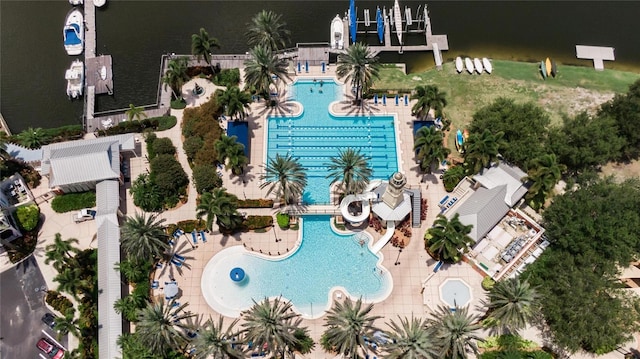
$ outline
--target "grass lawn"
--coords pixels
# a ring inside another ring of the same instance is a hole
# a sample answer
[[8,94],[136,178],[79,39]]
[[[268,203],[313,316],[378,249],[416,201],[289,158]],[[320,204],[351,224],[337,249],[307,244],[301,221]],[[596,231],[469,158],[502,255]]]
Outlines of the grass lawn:
[[[470,122],[474,113],[480,108],[493,102],[496,98],[503,97],[511,98],[518,102],[534,102],[543,108],[548,112],[552,125],[560,124],[563,114],[573,115],[584,110],[593,111],[602,103],[608,101],[617,93],[624,93],[633,82],[640,78],[640,74],[614,70],[596,71],[592,68],[563,65],[559,65],[557,77],[543,80],[538,69],[538,63],[531,63],[497,60],[492,60],[493,70],[492,75],[469,75],[466,71],[460,74],[456,72],[454,62],[444,63],[442,71],[432,70],[405,75],[400,69],[385,67],[380,70],[381,78],[374,83],[374,88],[409,91],[420,85],[436,85],[440,91],[446,92],[448,102],[445,113],[452,122],[452,130],[449,136],[455,136],[455,128],[465,128]],[[453,137],[446,142],[453,147]]]

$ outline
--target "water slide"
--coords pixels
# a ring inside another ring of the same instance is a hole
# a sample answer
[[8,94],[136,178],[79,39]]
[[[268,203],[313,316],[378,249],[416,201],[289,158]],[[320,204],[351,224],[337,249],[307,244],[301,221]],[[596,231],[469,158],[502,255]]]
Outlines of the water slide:
[[[377,194],[372,192],[365,192],[365,193],[354,195],[349,195],[344,198],[341,202],[340,207],[341,213],[344,219],[352,223],[357,223],[361,222],[365,220],[369,217],[370,211],[370,205],[369,201],[378,198]],[[348,210],[349,205],[353,202],[357,202],[358,201],[362,201],[362,212],[358,215],[352,215]]]

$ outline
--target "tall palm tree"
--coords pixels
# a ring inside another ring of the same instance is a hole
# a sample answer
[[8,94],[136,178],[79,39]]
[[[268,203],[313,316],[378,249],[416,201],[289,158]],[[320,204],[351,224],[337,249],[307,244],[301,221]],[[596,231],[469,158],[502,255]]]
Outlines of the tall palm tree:
[[244,168],[249,162],[247,157],[244,151],[244,145],[238,143],[238,146],[230,147],[227,153],[227,166],[230,168],[233,175],[240,176],[244,174]]
[[448,168],[442,175],[443,183],[447,191],[453,191],[456,185],[465,177],[465,172],[463,166],[456,165]]
[[70,310],[65,316],[60,317],[56,317],[55,322],[55,329],[58,333],[58,337],[60,338],[70,333],[75,336],[78,337],[80,329],[78,325],[78,321],[74,317],[74,312]]
[[368,185],[373,172],[368,162],[371,158],[361,153],[359,149],[348,148],[345,150],[339,149],[338,157],[330,157],[330,163],[325,164],[328,168],[329,172],[326,178],[333,178],[331,183],[341,182],[340,186],[346,195],[351,194],[361,193]]
[[191,49],[192,55],[195,55],[198,60],[204,58],[205,62],[210,66],[213,73],[215,73],[214,69],[211,62],[211,51],[215,48],[220,48],[220,45],[218,41],[215,37],[210,37],[206,30],[201,27],[198,34],[192,34]]
[[247,116],[247,112],[250,108],[251,96],[247,91],[241,91],[238,86],[233,86],[224,90],[218,90],[216,93],[216,99],[218,103],[224,110],[225,115],[229,116],[231,120],[236,119],[242,120]]
[[264,182],[259,186],[262,189],[268,186],[267,196],[273,192],[278,199],[284,199],[286,204],[291,204],[297,201],[302,195],[307,182],[306,169],[302,167],[297,158],[293,158],[290,154],[283,156],[277,153],[275,159],[269,158],[265,169],[265,173],[260,176],[260,180]]
[[269,99],[269,89],[272,84],[277,87],[276,78],[282,82],[290,78],[287,69],[287,61],[279,57],[267,47],[262,45],[257,45],[250,50],[250,59],[245,61],[245,73],[244,77],[247,87],[255,89],[257,94],[262,95],[265,99]]
[[185,311],[186,303],[176,307],[173,306],[173,301],[166,303],[161,299],[155,303],[150,303],[138,312],[138,321],[136,325],[136,335],[143,344],[153,353],[160,357],[164,357],[164,354],[172,350],[183,351],[188,339],[185,332],[190,329],[186,322],[188,318],[193,317],[192,313]]
[[148,215],[137,213],[132,217],[127,217],[121,229],[121,243],[122,249],[130,260],[135,260],[146,261],[156,258],[160,258],[169,249],[168,240],[168,236],[163,225],[166,219],[158,219],[157,214]]
[[527,324],[537,315],[539,294],[535,288],[530,286],[529,282],[516,277],[497,282],[491,289],[488,294],[488,301],[484,303],[487,309],[490,318],[504,331],[508,333],[516,333],[521,329],[525,328]]
[[177,99],[182,97],[182,87],[189,79],[187,72],[187,63],[188,61],[186,57],[181,57],[169,61],[167,65],[167,69],[162,79],[162,83],[166,86],[168,85],[172,91],[173,97]]
[[339,79],[345,78],[356,91],[355,103],[359,104],[363,93],[370,89],[375,79],[379,78],[379,73],[380,65],[376,56],[374,56],[367,45],[362,43],[355,43],[347,48],[344,53],[338,54],[336,73]]
[[139,121],[140,120],[147,117],[143,107],[137,107],[132,104],[130,104],[128,109],[125,113],[129,121],[134,120],[134,119]]
[[476,323],[478,319],[473,316],[468,314],[468,307],[452,309],[440,305],[434,314],[430,322],[435,331],[434,341],[440,347],[440,358],[460,359],[467,358],[467,350],[469,349],[477,355],[478,349],[475,341],[483,341],[477,334],[482,325]]
[[443,145],[443,133],[434,126],[420,128],[416,134],[414,141],[414,150],[417,151],[416,155],[416,159],[420,165],[421,170],[426,173],[431,174],[434,166],[437,165],[447,158],[450,152],[450,150]]
[[359,358],[359,352],[368,353],[368,347],[365,342],[365,338],[373,338],[373,334],[379,330],[374,324],[376,320],[382,318],[381,316],[375,316],[370,314],[374,305],[370,303],[363,306],[363,302],[359,298],[355,303],[348,297],[342,302],[335,302],[334,305],[327,314],[324,326],[327,328],[323,334],[323,341],[340,354],[348,358]]
[[239,319],[235,319],[228,327],[223,328],[223,318],[221,315],[218,321],[214,322],[211,317],[205,322],[204,326],[199,329],[197,337],[191,343],[195,349],[193,357],[197,359],[220,358],[242,359],[245,357],[243,352],[232,345],[231,339],[237,337],[238,333],[234,330],[234,326],[238,323]]
[[435,359],[439,357],[438,349],[432,339],[434,334],[432,329],[428,326],[427,320],[416,318],[412,316],[411,319],[399,317],[399,324],[392,320],[388,324],[392,331],[385,332],[388,340],[382,347],[385,353],[385,359]]
[[45,264],[52,262],[55,269],[59,272],[66,266],[69,266],[73,257],[72,253],[76,255],[79,251],[79,249],[73,245],[78,243],[78,240],[74,238],[63,240],[60,233],[55,233],[54,243],[53,243],[45,247]]
[[227,161],[228,153],[232,151],[232,147],[243,146],[237,142],[237,136],[233,135],[234,136],[227,136],[226,134],[222,134],[220,138],[214,143],[214,147],[216,151],[218,157],[217,158],[218,162],[223,164]]
[[77,267],[75,268],[67,268],[54,277],[54,281],[58,283],[58,291],[65,292],[70,294],[77,300],[79,300],[79,295],[82,291],[82,287],[86,287],[86,281],[82,279],[82,271]]
[[127,320],[131,322],[137,321],[139,309],[144,307],[148,302],[147,298],[142,298],[141,296],[137,295],[134,296],[135,291],[130,294],[117,300],[114,304],[114,309],[116,313],[120,314]]
[[446,96],[446,92],[440,92],[437,86],[429,85],[424,86],[417,86],[414,93],[411,95],[411,99],[417,99],[416,103],[412,108],[412,115],[422,119],[426,118],[430,110],[432,109],[436,112],[436,117],[442,117],[442,111],[447,104]]
[[468,235],[471,231],[473,225],[464,225],[460,222],[458,212],[449,220],[446,216],[439,214],[434,222],[433,226],[428,230],[425,236],[425,245],[429,251],[433,254],[440,260],[451,263],[456,263],[462,259],[461,253],[468,251],[468,246],[472,244],[473,240]]
[[19,142],[19,144],[27,148],[32,149],[40,148],[43,144],[44,145],[47,139],[47,136],[42,128],[36,128],[28,127],[27,129],[21,132],[16,136]]
[[214,218],[219,226],[228,229],[234,229],[237,224],[238,224],[236,219],[241,216],[237,211],[237,197],[232,194],[227,193],[225,188],[214,188],[211,192],[207,192],[202,195],[200,201],[196,209],[196,217],[199,219],[206,216],[206,225],[208,230],[211,231],[213,226]]
[[503,137],[505,133],[501,131],[493,134],[487,128],[480,134],[472,133],[464,144],[464,153],[465,165],[468,175],[472,175],[480,172],[483,168],[487,168],[494,162],[498,160],[499,150],[504,144]]
[[566,170],[566,166],[557,162],[556,154],[546,154],[532,160],[528,167],[529,167],[528,175],[525,180],[531,182],[528,192],[525,196],[525,198],[533,202],[535,207],[541,207],[544,203],[547,197],[552,194],[556,184],[561,178],[562,172]]
[[242,325],[246,342],[252,342],[255,347],[260,348],[265,347],[267,352],[284,358],[284,354],[298,343],[293,331],[300,326],[302,321],[299,315],[292,310],[292,303],[284,301],[279,297],[272,300],[266,298],[260,303],[254,301],[254,305],[248,310],[242,312],[242,317],[244,321]]
[[290,36],[290,31],[286,29],[286,23],[281,21],[281,15],[271,11],[263,10],[253,17],[251,23],[248,24],[248,28],[245,35],[247,38],[249,47],[259,45],[267,47],[271,51],[275,52],[279,49],[285,47],[289,40]]

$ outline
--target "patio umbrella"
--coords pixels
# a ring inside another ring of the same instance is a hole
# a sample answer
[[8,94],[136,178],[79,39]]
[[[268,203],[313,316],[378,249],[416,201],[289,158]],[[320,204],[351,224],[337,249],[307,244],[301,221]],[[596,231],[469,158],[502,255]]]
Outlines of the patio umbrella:
[[376,104],[377,106],[378,102],[378,95],[376,94],[374,94],[374,104]]
[[178,287],[177,283],[173,282],[169,282],[168,284],[165,284],[164,290],[165,298],[168,299],[172,299],[176,297],[177,296],[179,287]]
[[297,64],[297,70],[299,74],[301,71],[301,64],[299,61]]
[[382,99],[383,105],[387,106],[386,105],[386,95],[383,95]]
[[309,70],[309,66],[308,61],[305,61],[305,72],[308,72]]

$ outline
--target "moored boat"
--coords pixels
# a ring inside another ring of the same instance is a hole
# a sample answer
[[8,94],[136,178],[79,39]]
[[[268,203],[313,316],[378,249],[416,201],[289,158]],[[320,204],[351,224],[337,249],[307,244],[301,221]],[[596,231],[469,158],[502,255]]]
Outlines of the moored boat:
[[403,45],[402,36],[402,17],[398,0],[395,0],[393,10],[394,20],[396,33],[399,41],[400,45]]
[[456,133],[456,139],[455,143],[456,149],[460,152],[464,151],[463,150],[464,139],[462,131],[459,128]]
[[551,75],[555,78],[557,74],[557,66],[555,60],[552,59],[551,61],[552,67],[551,71]]
[[547,57],[545,61],[545,66],[546,72],[548,76],[551,76],[552,70],[552,64],[550,58]]
[[482,58],[482,63],[484,67],[484,70],[489,74],[493,73],[492,72],[492,65],[488,58],[484,57],[486,58]]
[[475,69],[478,73],[478,74],[482,74],[482,73],[484,70],[480,59],[476,58],[474,58],[473,62]]
[[97,7],[101,7],[105,5],[107,0],[93,0],[95,6]]
[[332,20],[331,27],[331,49],[343,49],[344,45],[344,25],[342,20],[339,15],[335,15],[337,16]]
[[106,80],[107,76],[107,70],[105,65],[101,66],[99,73],[101,80]]
[[456,70],[459,74],[460,73],[463,71],[464,67],[462,58],[459,55],[455,60],[455,64]]
[[471,74],[473,74],[474,70],[474,66],[473,61],[469,58],[468,57],[464,59],[465,65],[466,70]]
[[75,8],[68,13],[63,30],[64,47],[69,55],[78,55],[82,53],[84,45],[84,23],[83,16],[79,9]]
[[547,76],[545,61],[544,60],[540,62],[540,71],[543,78],[544,79],[546,80]]
[[83,4],[83,0],[69,0],[69,3],[74,6],[81,5]]
[[66,70],[65,74],[65,78],[67,81],[67,95],[72,99],[78,98],[83,95],[84,77],[84,66],[83,62],[79,60],[74,60],[69,69]]

